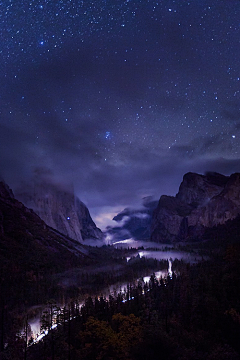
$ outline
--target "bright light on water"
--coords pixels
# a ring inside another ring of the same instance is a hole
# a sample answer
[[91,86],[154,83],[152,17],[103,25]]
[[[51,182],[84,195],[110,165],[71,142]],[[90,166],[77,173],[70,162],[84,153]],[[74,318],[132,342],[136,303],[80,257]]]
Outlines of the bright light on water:
[[[192,263],[196,262],[202,259],[202,257],[198,255],[179,251],[175,250],[163,251],[165,244],[159,244],[147,242],[132,240],[134,239],[127,239],[125,240],[119,241],[113,244],[121,247],[126,248],[130,246],[137,249],[142,246],[147,247],[154,247],[160,249],[155,251],[146,250],[136,251],[134,252],[134,256],[140,255],[140,257],[153,258],[159,260],[168,260],[169,265],[168,269],[156,272],[155,275],[158,280],[162,278],[166,278],[168,275],[172,278],[172,259],[182,259]],[[108,298],[110,294],[114,296],[115,295],[120,292],[123,293],[126,291],[128,284],[116,283],[101,291],[101,295],[102,295]],[[40,334],[40,316],[33,320],[29,320],[29,324],[31,327],[33,337],[35,342],[41,340],[48,332]],[[150,276],[143,277],[144,282],[149,282]],[[58,324],[54,324],[52,328],[56,328]],[[132,257],[127,257],[126,260],[129,261]],[[80,307],[84,304],[81,302]],[[151,245],[154,244],[154,246]]]
[[131,238],[129,238],[125,240],[121,240],[116,242],[112,242],[112,245],[115,246],[119,247],[119,245],[124,248],[131,247],[135,248],[142,247],[142,246],[145,248],[155,248],[162,249],[166,247],[170,248],[174,246],[170,244],[155,243],[153,242],[148,242],[139,240],[135,240]]
[[[155,271],[155,276],[157,280],[160,280],[162,278],[166,278],[169,273],[170,278],[171,276],[172,278],[172,269],[171,271],[172,264],[170,260],[169,261],[169,266],[168,270],[163,270],[156,272]],[[150,280],[150,276],[147,276],[143,277],[144,282],[148,283]]]
[[172,278],[172,264],[171,260],[169,260],[169,264],[168,273],[171,278]]
[[[129,239],[118,241],[113,243],[113,245],[124,244],[131,244],[132,247],[136,247],[134,246],[138,247],[139,246],[138,244],[139,242],[131,238]],[[135,246],[134,245],[135,243]]]

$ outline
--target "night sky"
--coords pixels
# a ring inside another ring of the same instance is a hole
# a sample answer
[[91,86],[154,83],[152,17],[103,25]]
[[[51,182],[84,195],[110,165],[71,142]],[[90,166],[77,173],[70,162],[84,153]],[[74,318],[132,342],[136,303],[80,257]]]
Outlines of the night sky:
[[163,1],[143,0],[102,0],[88,1],[60,0],[26,1],[2,0],[0,4],[0,82],[0,172],[7,183],[14,189],[22,180],[31,179],[34,173],[46,175],[54,181],[73,184],[77,195],[85,202],[98,226],[102,227],[104,221],[127,206],[137,206],[143,197],[150,195],[158,199],[162,194],[175,195],[184,174],[189,171],[199,172],[216,171],[227,175],[240,170],[240,0],[234,0],[189,0]]

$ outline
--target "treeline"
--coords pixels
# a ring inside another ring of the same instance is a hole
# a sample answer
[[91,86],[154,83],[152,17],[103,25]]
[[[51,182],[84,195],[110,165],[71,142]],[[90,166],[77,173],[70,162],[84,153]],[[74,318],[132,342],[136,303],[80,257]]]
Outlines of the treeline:
[[105,259],[105,266],[103,259],[96,268],[94,266],[86,267],[79,269],[75,268],[57,276],[53,277],[51,286],[48,290],[48,298],[54,298],[59,303],[69,303],[72,299],[85,298],[86,294],[95,295],[108,287],[117,283],[127,282],[131,283],[136,281],[136,279],[144,275],[151,275],[154,271],[167,270],[169,265],[168,260],[160,260],[136,256],[132,256],[128,262],[125,257],[113,258],[111,263],[109,259]]
[[56,330],[52,330],[48,336],[40,343],[29,347],[26,355],[28,360],[48,359],[61,360],[87,360],[91,359],[106,360],[164,359],[169,360],[239,360],[240,348],[239,336],[240,332],[240,246],[236,244],[227,247],[223,257],[215,256],[214,260],[205,261],[195,265],[181,264],[180,275],[158,280],[152,275],[148,285],[141,281],[134,287],[128,286],[125,292],[109,299],[88,297],[84,305],[80,310],[75,302],[65,310],[65,321]]
[[[240,352],[240,276],[240,245],[236,243],[227,245],[224,252],[216,253],[213,259],[192,265],[177,260],[173,261],[173,269],[178,268],[178,275],[158,280],[152,275],[149,284],[145,284],[140,280],[136,286],[129,286],[115,297],[110,297],[108,301],[104,297],[96,298],[88,297],[81,309],[77,302],[73,301],[64,309],[49,308],[43,320],[43,328],[50,330],[53,319],[53,311],[58,311],[57,321],[60,325],[49,333],[40,343],[30,346],[24,354],[24,338],[1,353],[1,360],[19,360],[23,359],[30,360],[87,360],[91,359],[106,360],[143,360],[147,359],[180,360],[238,360]],[[135,259],[136,267],[145,259]]]
[[[71,299],[84,299],[87,294],[93,294],[100,293],[102,289],[107,287],[117,282],[132,282],[137,278],[154,270],[167,269],[169,261],[132,257],[128,263],[121,252],[107,247],[104,249],[95,249],[91,250],[97,255],[101,253],[94,267],[92,264],[81,268],[75,268],[57,275],[50,268],[47,274],[47,267],[43,263],[44,272],[27,270],[23,272],[19,270],[19,266],[12,267],[9,273],[2,271],[0,283],[0,359],[7,352],[5,347],[9,348],[9,353],[16,348],[24,346],[23,338],[16,342],[16,334],[20,330],[24,328],[27,315],[32,316],[40,310],[33,305],[46,304],[47,300],[54,298],[57,303],[71,303]],[[31,307],[31,313],[28,312]]]

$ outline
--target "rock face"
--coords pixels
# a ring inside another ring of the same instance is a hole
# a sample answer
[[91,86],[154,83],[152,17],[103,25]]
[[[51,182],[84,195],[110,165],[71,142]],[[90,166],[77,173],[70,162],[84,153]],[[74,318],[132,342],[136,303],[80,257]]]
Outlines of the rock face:
[[140,209],[131,209],[127,208],[125,209],[114,217],[113,220],[117,222],[117,226],[113,227],[107,227],[107,235],[116,241],[119,240],[124,240],[130,238],[137,240],[149,240],[151,232],[151,223],[152,215],[154,210],[157,206],[158,202],[153,200],[152,197],[147,197],[143,199],[143,207]]
[[[0,272],[1,276],[0,287],[0,297],[1,307],[5,308],[4,312],[11,321],[9,323],[13,322],[13,314],[26,314],[26,310],[34,305],[46,303],[47,300],[56,296],[58,300],[69,285],[62,285],[59,281],[65,272],[74,271],[78,268],[94,263],[94,259],[86,246],[60,233],[56,230],[50,227],[36,214],[14,198],[9,188],[4,182],[0,182]],[[4,338],[7,339],[11,332],[16,330],[11,326],[4,329]],[[4,316],[4,325],[5,323],[6,316]]]
[[60,232],[80,242],[82,242],[87,239],[103,239],[103,234],[100,229],[97,228],[91,217],[88,209],[85,204],[76,197],[73,192],[68,191],[54,184],[44,183],[43,182],[39,183],[35,182],[32,186],[28,186],[26,190],[18,190],[16,193],[16,197],[28,207],[34,210],[46,224],[56,229]]
[[[4,268],[4,264],[11,263],[14,259],[17,267],[25,263],[37,268],[37,266],[47,260],[54,264],[59,263],[59,267],[66,268],[72,263],[79,264],[79,260],[85,259],[86,250],[83,245],[76,241],[71,239],[48,226],[33,210],[27,208],[20,202],[16,200],[12,192],[4,182],[0,181],[0,256],[2,268]],[[19,258],[19,262],[16,260]]]
[[205,228],[210,228],[219,224],[223,224],[228,220],[235,219],[240,213],[240,173],[235,173],[230,176],[226,176],[216,173],[208,173],[205,175],[201,175],[193,173],[188,173],[184,175],[183,180],[179,188],[179,191],[175,197],[167,196],[162,196],[159,201],[157,208],[154,212],[152,221],[151,232],[151,240],[157,242],[169,242],[189,240],[202,235]]

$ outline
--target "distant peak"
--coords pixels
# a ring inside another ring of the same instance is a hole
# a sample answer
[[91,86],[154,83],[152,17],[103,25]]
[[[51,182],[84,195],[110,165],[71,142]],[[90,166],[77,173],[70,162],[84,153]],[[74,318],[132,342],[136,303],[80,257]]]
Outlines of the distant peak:
[[216,172],[207,171],[204,175],[192,172],[189,172],[184,175],[183,178],[182,184],[186,184],[187,186],[192,185],[194,184],[192,183],[198,183],[204,181],[209,183],[210,184],[222,187],[226,184],[229,179],[229,176],[226,176]]

